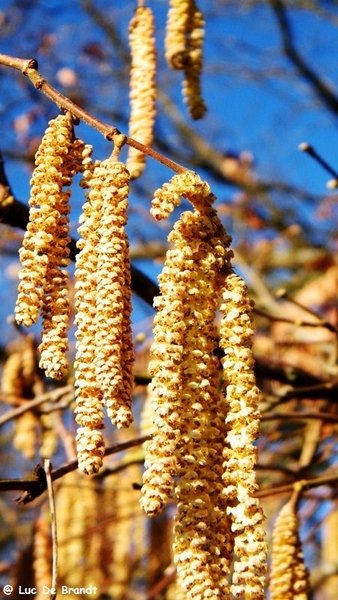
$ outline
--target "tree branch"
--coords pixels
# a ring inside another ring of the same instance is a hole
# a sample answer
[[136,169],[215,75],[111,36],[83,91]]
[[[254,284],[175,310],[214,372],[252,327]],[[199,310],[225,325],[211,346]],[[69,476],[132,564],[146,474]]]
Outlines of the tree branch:
[[299,72],[310,84],[318,97],[329,110],[338,115],[338,98],[333,92],[330,86],[326,84],[306,62],[299,53],[295,46],[290,25],[284,4],[281,0],[269,0],[270,5],[275,15],[281,32],[284,51],[286,55]]
[[[47,484],[46,473],[41,465],[38,464],[31,476],[27,478],[17,479],[4,479],[0,480],[0,491],[24,490],[24,493],[16,501],[21,504],[26,504],[38,497],[47,489]],[[105,456],[117,453],[142,444],[149,439],[149,436],[144,436],[121,443],[113,445],[105,449]],[[69,462],[58,468],[51,471],[51,480],[54,481],[62,477],[66,474],[77,469],[78,467],[78,461],[74,460]]]

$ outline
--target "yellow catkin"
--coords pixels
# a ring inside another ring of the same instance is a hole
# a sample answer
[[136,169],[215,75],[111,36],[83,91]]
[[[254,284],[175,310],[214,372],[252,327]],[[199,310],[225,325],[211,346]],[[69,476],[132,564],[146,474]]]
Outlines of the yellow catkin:
[[13,446],[28,460],[32,459],[36,454],[38,438],[38,433],[39,419],[30,411],[28,411],[16,418],[14,428]]
[[181,202],[181,197],[188,199],[196,209],[202,211],[213,204],[216,198],[212,193],[208,184],[199,177],[199,175],[192,171],[186,171],[175,176],[154,193],[150,212],[155,219],[160,220],[169,217],[174,208],[179,206]]
[[204,19],[202,12],[198,9],[194,0],[170,0],[170,4],[167,21],[165,44],[165,55],[168,63],[171,68],[184,71],[183,96],[192,118],[197,119],[203,118],[206,111],[206,107],[201,92],[201,76],[203,64]]
[[132,373],[134,358],[131,325],[131,292],[129,246],[125,228],[127,217],[129,183],[130,175],[124,164],[110,159],[102,162],[94,173],[95,181],[102,183],[99,192],[102,196],[102,214],[98,231],[99,239],[97,249],[98,254],[95,327],[96,331],[95,340],[96,347],[95,366],[97,379],[102,390],[108,416],[116,427],[128,427],[132,421],[131,398],[133,383]]
[[296,510],[295,503],[289,501],[281,510],[276,520],[273,531],[272,538],[272,558],[269,588],[271,600],[307,600],[309,592],[309,575],[305,565],[299,535],[299,522]]
[[186,61],[187,51],[187,37],[188,33],[191,9],[194,3],[193,0],[170,0],[169,5],[169,9],[167,18],[165,42],[165,57],[170,67],[174,69],[182,70]]
[[[129,27],[129,41],[131,52],[130,104],[131,110],[129,124],[129,135],[148,147],[153,142],[153,132],[156,109],[155,103],[156,99],[156,50],[154,32],[154,18],[150,7],[140,6],[136,10]],[[145,154],[136,148],[129,147],[128,153],[127,164],[131,177],[136,178],[140,176],[144,169],[145,163]]]
[[63,175],[61,167],[65,160],[72,142],[72,130],[71,117],[67,115],[60,115],[55,119],[51,120],[36,154],[35,161],[36,166],[31,179],[30,218],[20,252],[20,259],[23,267],[19,273],[20,283],[18,289],[19,291],[15,311],[16,320],[20,324],[29,326],[36,322],[42,305],[51,248],[55,242],[56,232],[61,215],[58,209],[63,185]]
[[[76,421],[80,426],[76,437],[79,466],[80,470],[88,474],[96,473],[102,465],[104,453],[104,442],[102,432],[104,414],[102,401],[103,395],[97,380],[94,362],[96,357],[95,330],[97,273],[98,255],[97,249],[99,240],[98,231],[102,207],[102,196],[94,183],[94,188],[87,192],[87,200],[84,204],[78,231],[81,237],[77,244],[79,249],[76,261],[75,307],[77,312],[75,322],[77,327],[76,334],[76,353],[74,366],[75,374]],[[83,176],[82,187],[86,188],[93,184],[93,174],[94,166],[91,162],[91,147],[85,147],[83,161],[85,166]]]
[[[226,597],[229,592],[228,578],[230,571],[233,541],[229,518],[226,514],[222,494],[222,443],[225,433],[225,416],[218,392],[218,359],[212,354],[217,344],[217,333],[214,322],[218,303],[217,290],[219,273],[228,266],[230,253],[227,249],[230,241],[211,205],[214,198],[209,188],[194,174],[188,172],[184,195],[202,210],[183,213],[169,237],[175,247],[167,253],[165,265],[159,279],[162,296],[155,299],[156,315],[150,365],[153,423],[156,428],[151,440],[145,444],[145,471],[141,503],[148,514],[158,514],[165,504],[169,495],[173,494],[177,504],[174,531],[174,554],[180,585],[190,599]],[[179,477],[173,491],[173,476]]]
[[[65,375],[68,369],[66,354],[68,347],[68,338],[67,334],[69,323],[68,272],[63,268],[69,265],[69,219],[71,190],[61,192],[55,200],[54,208],[59,214],[55,227],[53,242],[50,248],[48,259],[48,267],[44,292],[42,311],[43,323],[42,339],[39,349],[41,353],[40,367],[44,369],[47,376],[59,379]],[[82,156],[86,145],[80,140],[76,140],[70,145],[67,156],[63,157],[63,162],[60,166],[63,187],[71,185],[74,176],[76,172],[83,170]],[[71,121],[67,124],[72,127]]]
[[43,592],[47,587],[51,587],[52,575],[52,550],[51,533],[49,517],[45,506],[44,506],[35,524],[33,555],[34,556],[33,565],[35,584],[37,591],[36,600],[42,600],[47,595]]
[[[75,588],[93,586],[88,597],[95,599],[100,597],[103,583],[102,560],[98,538],[98,521],[100,516],[99,505],[100,498],[98,489],[95,481],[84,477],[78,473],[69,473],[63,478],[61,486],[56,495],[56,516],[58,525],[59,567],[59,584]],[[70,598],[76,598],[76,590]]]
[[203,65],[203,52],[204,30],[205,23],[202,12],[194,5],[189,24],[189,39],[187,51],[187,58],[184,64],[184,71],[185,77],[183,83],[183,97],[188,107],[191,117],[196,120],[204,117],[206,110],[206,106],[202,97],[201,84],[201,77]]
[[220,309],[222,316],[220,331],[220,345],[224,352],[223,365],[223,376],[226,387],[226,402],[228,406],[226,421],[228,429],[223,453],[224,463],[224,495],[228,506],[227,510],[232,522],[231,526],[235,537],[234,553],[236,557],[233,576],[232,594],[237,597],[251,597],[258,600],[264,598],[264,591],[266,564],[266,549],[265,536],[262,524],[264,516],[258,499],[253,497],[257,487],[254,470],[257,458],[254,442],[258,436],[260,415],[258,407],[259,399],[259,392],[256,386],[253,368],[252,343],[253,330],[251,320],[252,305],[248,299],[245,282],[233,273],[227,277],[223,285]]

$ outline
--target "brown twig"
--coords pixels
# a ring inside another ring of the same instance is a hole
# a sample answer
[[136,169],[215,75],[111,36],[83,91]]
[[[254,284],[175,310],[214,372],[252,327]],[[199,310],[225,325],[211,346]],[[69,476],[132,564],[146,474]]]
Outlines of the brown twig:
[[50,512],[51,520],[51,530],[52,546],[53,550],[52,555],[52,572],[51,593],[50,600],[55,600],[57,596],[58,570],[58,546],[57,527],[56,518],[55,499],[52,478],[51,464],[49,459],[44,459],[44,470],[46,475],[46,479],[48,494]]
[[[3,54],[0,53],[0,63],[4,65],[18,70],[28,77],[36,89],[42,92],[50,99],[61,109],[69,112],[76,117],[98,131],[108,140],[112,141],[115,135],[121,133],[116,127],[109,125],[96,118],[73,102],[50,85],[42,76],[38,70],[38,62],[34,59],[24,59]],[[177,173],[181,173],[189,170],[149,147],[144,145],[130,137],[126,136],[125,143],[139,150],[167,167]]]
[[263,498],[277,495],[282,494],[289,494],[293,492],[296,484],[300,485],[303,491],[305,491],[317,487],[326,485],[330,485],[338,482],[338,474],[334,475],[329,475],[312,479],[307,480],[303,480],[289,484],[263,489],[258,491],[254,494],[256,498]]
[[[24,490],[24,493],[16,501],[21,504],[26,504],[38,497],[47,489],[47,482],[45,470],[41,465],[37,465],[32,475],[26,478],[18,479],[4,479],[0,480],[0,491]],[[136,446],[140,445],[149,439],[149,436],[144,436],[121,443],[113,445],[105,449],[105,456],[115,454]],[[66,474],[75,470],[78,468],[78,460],[73,460],[56,469],[51,471],[51,479],[53,482],[62,477]]]
[[[303,326],[310,327],[320,327],[325,328],[330,331],[334,333],[338,333],[338,328],[331,323],[325,319],[321,318],[318,314],[315,315],[318,320],[317,322],[313,322],[300,319],[292,319],[284,317],[277,315],[270,314],[267,312],[256,307],[252,310],[256,314],[264,317],[271,321],[275,321],[293,324],[293,325],[301,327]],[[306,308],[296,302],[293,302],[305,310]],[[313,314],[312,310],[310,314]]]

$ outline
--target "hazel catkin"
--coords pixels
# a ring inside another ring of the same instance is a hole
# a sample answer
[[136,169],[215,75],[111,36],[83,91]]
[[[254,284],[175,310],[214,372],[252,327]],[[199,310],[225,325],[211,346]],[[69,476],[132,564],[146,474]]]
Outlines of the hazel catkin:
[[[149,7],[139,6],[136,10],[129,27],[129,41],[131,53],[130,98],[131,111],[129,122],[129,136],[149,147],[153,139],[153,132],[156,109],[155,103],[156,99],[156,50],[154,32],[155,27],[153,13]],[[137,178],[142,174],[145,164],[145,154],[139,150],[130,146],[128,152],[127,165],[131,178]]]

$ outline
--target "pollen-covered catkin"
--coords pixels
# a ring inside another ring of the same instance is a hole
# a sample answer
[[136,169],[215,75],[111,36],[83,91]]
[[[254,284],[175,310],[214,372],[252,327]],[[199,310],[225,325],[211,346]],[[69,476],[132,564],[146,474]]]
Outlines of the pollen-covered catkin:
[[[77,244],[79,249],[76,259],[75,307],[77,312],[75,322],[77,329],[75,334],[77,339],[76,346],[76,353],[74,365],[75,375],[76,421],[80,426],[76,435],[79,469],[87,474],[97,473],[101,466],[104,454],[104,441],[101,431],[104,417],[102,400],[103,394],[97,381],[94,363],[96,354],[95,336],[96,332],[94,323],[96,312],[97,267],[98,257],[97,248],[99,239],[98,232],[102,207],[102,197],[94,184],[94,188],[87,192],[87,200],[84,204],[78,231],[81,237]],[[85,188],[93,184],[93,176],[94,166],[91,162],[91,147],[87,146],[83,152],[84,171],[81,185]]]
[[220,309],[222,316],[220,331],[220,347],[224,350],[223,367],[223,378],[226,388],[227,418],[226,416],[227,432],[223,453],[224,463],[224,495],[228,507],[227,511],[232,521],[231,527],[235,537],[234,551],[236,558],[233,577],[232,594],[237,597],[248,596],[263,600],[264,594],[266,563],[266,547],[265,536],[262,524],[264,516],[258,499],[253,497],[257,487],[254,470],[257,458],[254,444],[259,432],[260,415],[258,406],[259,402],[259,391],[256,385],[253,369],[252,342],[253,330],[251,320],[252,306],[248,298],[245,283],[240,277],[233,273],[226,277],[221,289],[221,302]]
[[205,23],[202,12],[195,6],[194,6],[189,24],[189,37],[187,51],[187,58],[184,65],[183,97],[188,107],[191,117],[196,120],[204,117],[206,110],[206,106],[202,97],[201,84],[201,77],[203,65],[203,52],[204,30]]
[[170,0],[169,5],[169,9],[167,19],[165,41],[165,56],[168,63],[171,68],[181,70],[184,68],[187,54],[187,38],[191,11],[194,1],[192,0]]
[[31,179],[30,216],[22,247],[19,254],[23,269],[19,272],[20,283],[18,288],[19,292],[16,304],[15,313],[16,319],[19,324],[29,326],[38,321],[39,311],[42,307],[46,276],[49,264],[49,253],[56,241],[60,219],[64,218],[60,212],[60,197],[64,181],[62,166],[65,161],[72,143],[73,127],[72,129],[71,115],[60,115],[55,119],[51,120],[36,154],[35,161],[36,166]]
[[270,590],[271,600],[307,600],[309,591],[309,575],[305,565],[299,535],[299,523],[295,503],[289,501],[281,510],[276,520],[273,531],[272,538],[272,558],[270,578]]
[[202,13],[198,8],[194,0],[170,0],[170,4],[167,21],[165,44],[165,55],[168,63],[171,68],[184,71],[183,92],[183,97],[188,107],[190,115],[194,119],[202,119],[206,111],[206,106],[201,93],[201,76],[203,64],[204,19]]
[[[39,349],[41,353],[40,367],[45,369],[46,375],[57,379],[61,378],[66,374],[68,367],[66,355],[68,348],[69,305],[68,290],[68,273],[65,268],[70,263],[69,250],[70,237],[69,232],[69,220],[71,189],[61,192],[55,203],[54,208],[59,212],[54,234],[54,239],[49,251],[48,260],[42,310],[43,324],[42,339]],[[75,139],[69,147],[68,154],[63,157],[63,162],[59,168],[62,175],[62,187],[71,186],[75,174],[85,169],[86,144],[81,139]]]
[[197,210],[203,211],[212,205],[216,198],[211,191],[207,182],[203,181],[197,173],[188,170],[173,177],[170,181],[166,183],[159,189],[155,191],[150,211],[153,217],[158,220],[168,218],[174,209],[180,205],[181,201],[181,197],[188,199]]
[[102,214],[98,229],[97,262],[97,287],[96,292],[95,339],[96,349],[95,364],[96,376],[102,391],[108,414],[113,424],[119,427],[128,427],[132,421],[131,398],[133,383],[132,373],[134,358],[131,324],[131,298],[129,244],[125,229],[127,218],[128,199],[130,175],[124,164],[108,159],[101,163],[94,173],[96,181],[102,184],[99,192],[102,196]]
[[[154,32],[155,27],[153,13],[149,7],[139,6],[136,10],[129,27],[129,41],[131,52],[130,101],[131,109],[129,124],[129,136],[147,146],[151,145],[153,138],[153,132],[156,110],[156,50]],[[145,162],[145,154],[139,150],[130,146],[128,152],[127,165],[131,178],[138,178],[144,170]]]
[[[208,594],[216,599],[229,590],[228,577],[231,561],[232,535],[228,523],[229,519],[223,509],[222,486],[222,440],[225,434],[225,420],[218,394],[218,360],[213,354],[217,341],[215,318],[217,307],[216,291],[218,274],[228,262],[229,254],[227,248],[230,242],[214,210],[208,204],[203,211],[184,212],[168,238],[175,246],[167,252],[165,265],[159,279],[162,296],[155,299],[156,315],[150,365],[153,420],[154,431],[151,440],[145,444],[145,472],[141,503],[148,514],[158,514],[165,504],[169,495],[173,494],[178,506],[174,530],[174,554],[180,584],[189,599],[206,598]],[[174,490],[173,476],[179,477]]]

